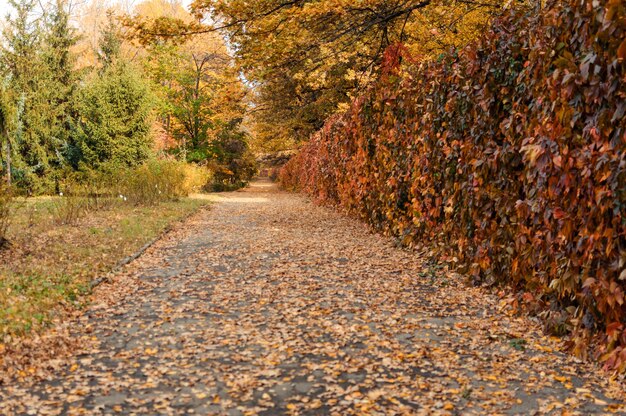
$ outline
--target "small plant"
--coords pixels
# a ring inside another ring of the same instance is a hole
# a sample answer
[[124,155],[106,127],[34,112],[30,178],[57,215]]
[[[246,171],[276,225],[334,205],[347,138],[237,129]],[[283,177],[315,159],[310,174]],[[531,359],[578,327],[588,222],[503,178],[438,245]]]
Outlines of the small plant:
[[463,390],[461,394],[464,399],[469,400],[471,396],[471,394],[473,390],[471,387],[467,386],[463,389]]
[[72,184],[64,186],[64,191],[59,192],[59,198],[55,199],[51,208],[51,212],[53,216],[54,221],[58,224],[73,225],[77,223],[79,219],[85,215],[89,208],[88,198],[84,195],[87,193],[85,187],[72,183]]
[[521,338],[514,338],[509,341],[510,346],[519,351],[521,351],[525,350],[525,347],[527,343],[527,341]]

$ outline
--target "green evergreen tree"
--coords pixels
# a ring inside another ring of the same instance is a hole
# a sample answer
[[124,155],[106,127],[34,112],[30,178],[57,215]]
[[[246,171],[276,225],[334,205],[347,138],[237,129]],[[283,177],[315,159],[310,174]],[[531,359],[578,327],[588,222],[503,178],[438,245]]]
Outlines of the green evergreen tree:
[[9,17],[3,34],[5,41],[0,52],[2,68],[8,82],[7,99],[15,109],[16,120],[6,132],[14,144],[14,170],[16,183],[30,193],[50,192],[54,190],[59,171],[66,163],[65,154],[70,147],[72,126],[76,113],[73,104],[79,79],[74,69],[75,59],[71,51],[78,39],[70,24],[65,0],[57,0],[41,18],[34,11],[36,2],[32,0],[21,1],[9,0],[15,12]]
[[79,41],[75,31],[69,24],[69,15],[66,9],[67,5],[66,0],[57,0],[47,19],[44,42],[43,59],[46,71],[45,89],[40,93],[45,94],[50,110],[48,114],[51,136],[57,145],[64,150],[65,157],[71,157],[71,134],[77,115],[75,107],[75,100],[79,79],[79,75],[75,69],[76,58],[70,49]]
[[121,41],[121,31],[119,26],[116,21],[113,11],[109,10],[107,13],[107,24],[102,28],[97,53],[98,59],[101,65],[103,71],[113,64],[119,57],[122,42]]
[[150,133],[152,117],[153,101],[148,82],[143,78],[140,72],[125,62],[115,62],[85,87],[81,94],[79,108],[81,117],[78,127],[78,138],[79,166],[90,168],[96,168],[133,166],[149,158],[152,148],[152,140]]
[[78,102],[79,120],[76,137],[76,159],[72,161],[75,167],[95,169],[122,168],[139,164],[151,156],[153,140],[150,134],[154,101],[150,84],[139,70],[123,60],[119,59],[121,41],[119,29],[112,14],[108,12],[108,24],[102,28],[98,56],[103,68],[82,88]]
[[9,16],[5,25],[4,40],[0,54],[2,66],[8,77],[11,100],[16,108],[16,120],[10,134],[16,147],[13,173],[16,183],[30,193],[37,193],[50,190],[53,183],[51,172],[54,166],[60,163],[60,146],[50,134],[47,116],[50,111],[50,106],[42,92],[46,90],[45,83],[46,79],[45,68],[41,55],[42,45],[41,26],[33,16],[35,0],[9,0],[10,5],[14,8],[13,16]]
[[9,133],[10,125],[13,114],[6,85],[5,80],[0,78],[0,163],[1,161],[0,168],[8,185],[12,186],[12,159],[13,147],[11,142]]

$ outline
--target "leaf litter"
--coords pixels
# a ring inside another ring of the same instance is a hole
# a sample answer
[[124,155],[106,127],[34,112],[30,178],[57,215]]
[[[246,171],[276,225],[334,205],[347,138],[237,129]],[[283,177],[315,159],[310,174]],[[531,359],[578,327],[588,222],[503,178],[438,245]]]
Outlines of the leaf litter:
[[469,287],[461,277],[394,245],[390,239],[371,233],[367,227],[297,195],[281,192],[268,182],[257,182],[245,191],[219,195],[213,209],[199,212],[93,293],[91,306],[73,321],[58,325],[73,353],[41,359],[39,367],[18,372],[13,381],[0,386],[0,414],[226,414],[230,415],[271,414],[390,414],[604,414],[626,412],[623,381],[612,378],[595,367],[562,352],[559,339],[543,335],[538,323],[514,313],[506,299],[479,287]]

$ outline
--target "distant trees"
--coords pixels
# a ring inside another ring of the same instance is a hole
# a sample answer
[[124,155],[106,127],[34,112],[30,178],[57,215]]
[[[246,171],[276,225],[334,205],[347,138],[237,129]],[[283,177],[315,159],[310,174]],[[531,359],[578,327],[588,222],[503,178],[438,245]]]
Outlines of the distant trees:
[[143,42],[148,38],[168,39],[215,31],[227,34],[238,64],[253,88],[253,111],[257,141],[270,150],[290,147],[309,138],[310,134],[319,129],[327,117],[346,108],[348,104],[377,78],[385,50],[391,45],[402,43],[412,55],[429,59],[450,48],[463,47],[485,29],[492,17],[507,7],[517,7],[537,1],[461,0],[254,0],[198,0],[191,5],[196,18],[205,18],[213,24],[207,25],[173,19],[150,20],[136,16],[126,22]]
[[[42,3],[35,0],[9,0],[13,10],[4,28],[0,45],[0,165],[4,176],[24,192],[34,194],[56,192],[60,180],[73,170],[120,169],[138,164],[160,151],[196,163],[226,166],[231,162],[221,149],[224,136],[243,142],[238,148],[247,149],[248,135],[242,127],[245,90],[223,38],[216,34],[209,34],[187,42],[156,42],[140,44],[128,41],[124,30],[112,9],[105,14],[98,5],[87,5],[89,28],[81,32],[81,20],[71,19],[67,0],[55,0],[51,3]],[[156,0],[138,5],[137,10],[154,17],[174,11],[188,22],[194,20],[179,4]],[[89,35],[88,41],[80,38],[83,32]]]
[[[222,177],[223,181],[236,183],[249,175],[255,160],[249,155],[249,134],[242,125],[246,111],[246,88],[241,80],[238,70],[222,36],[216,33],[203,33],[190,38],[160,38],[148,37],[140,39],[146,54],[143,59],[146,72],[157,86],[156,91],[160,94],[162,103],[160,114],[165,134],[175,142],[168,150],[193,163],[213,163],[218,178]],[[159,0],[152,0],[138,5],[137,10],[149,18],[151,13],[155,13],[153,17],[165,21],[167,17],[191,24],[195,20],[181,6]]]

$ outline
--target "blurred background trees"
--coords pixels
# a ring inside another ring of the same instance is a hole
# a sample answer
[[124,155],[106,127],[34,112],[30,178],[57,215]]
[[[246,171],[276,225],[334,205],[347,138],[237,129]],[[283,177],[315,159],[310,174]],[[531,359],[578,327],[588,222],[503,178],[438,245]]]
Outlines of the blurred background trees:
[[182,0],[150,0],[130,5],[124,2],[53,0],[49,3],[9,0],[12,9],[3,28],[0,50],[0,70],[7,123],[2,154],[2,168],[7,176],[9,162],[14,183],[30,194],[54,192],[58,181],[69,170],[100,169],[104,166],[131,166],[155,155],[165,155],[196,164],[211,166],[224,174],[224,185],[237,186],[254,170],[252,152],[263,153],[293,149],[310,137],[332,115],[344,111],[352,100],[378,80],[385,51],[395,44],[403,49],[403,67],[438,58],[446,52],[459,50],[477,37],[503,9],[541,7],[541,1],[451,0],[198,0],[183,5]]
[[177,18],[189,23],[195,20],[178,1],[154,0],[141,3],[130,9],[121,4],[96,0],[77,3],[65,0],[47,2],[9,0],[10,11],[3,26],[0,42],[0,120],[2,147],[0,162],[3,176],[25,194],[57,193],[59,181],[71,174],[93,170],[123,170],[155,157],[169,157],[227,172],[218,179],[230,187],[240,186],[249,180],[255,168],[248,144],[250,134],[243,122],[247,104],[248,88],[241,79],[225,39],[217,32],[188,38],[156,39],[151,42],[138,42],[128,38],[128,30],[119,22],[122,15],[131,11],[147,18]]
[[151,19],[137,13],[126,21],[136,38],[143,41],[210,33],[225,33],[229,46],[250,90],[250,120],[254,133],[254,147],[265,152],[291,148],[308,139],[312,133],[320,129],[327,117],[346,109],[350,102],[372,84],[379,75],[384,52],[391,45],[402,44],[417,61],[436,59],[442,52],[461,49],[483,32],[493,18],[509,7],[533,7],[538,0],[327,0],[196,0],[190,6],[196,21],[187,21],[171,17],[167,19]]

